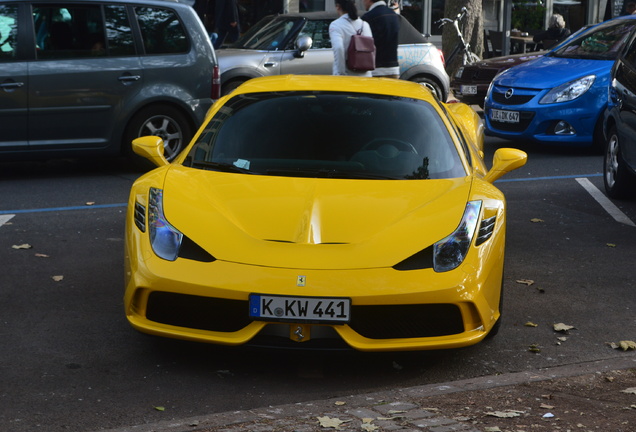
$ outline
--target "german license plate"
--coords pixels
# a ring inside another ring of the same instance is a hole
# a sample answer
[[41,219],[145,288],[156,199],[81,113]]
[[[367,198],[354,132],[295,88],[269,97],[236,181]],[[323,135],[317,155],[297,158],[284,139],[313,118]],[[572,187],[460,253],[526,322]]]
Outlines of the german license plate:
[[500,122],[515,123],[519,123],[519,112],[515,111],[510,111],[494,109],[491,109],[490,116],[491,120]]
[[465,95],[476,95],[477,93],[477,86],[475,85],[461,85],[460,88],[461,93]]
[[280,296],[270,295],[251,294],[249,299],[250,305],[250,309],[249,313],[250,317],[268,320],[300,322],[325,323],[347,323],[350,319],[351,300],[347,298],[311,297]]

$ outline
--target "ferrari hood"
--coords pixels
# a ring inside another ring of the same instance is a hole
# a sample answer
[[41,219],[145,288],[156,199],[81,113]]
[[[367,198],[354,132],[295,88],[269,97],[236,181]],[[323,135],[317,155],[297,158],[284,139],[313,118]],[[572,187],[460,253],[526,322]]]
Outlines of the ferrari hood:
[[613,61],[599,60],[588,60],[556,57],[547,55],[530,62],[518,65],[502,73],[496,80],[495,84],[500,86],[509,87],[519,87],[539,89],[548,89],[588,75],[605,75],[609,73]]
[[470,193],[471,177],[443,180],[351,180],[264,176],[213,172],[175,166],[167,171],[164,189],[164,214],[172,225],[219,260],[275,267],[338,269],[345,268],[363,268],[391,266],[447,236],[458,226]]

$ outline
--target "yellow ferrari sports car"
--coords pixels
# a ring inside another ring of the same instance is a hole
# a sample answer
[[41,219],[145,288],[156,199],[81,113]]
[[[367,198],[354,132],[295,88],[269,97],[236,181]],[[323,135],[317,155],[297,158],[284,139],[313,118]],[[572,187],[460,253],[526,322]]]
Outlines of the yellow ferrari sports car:
[[125,314],[132,327],[142,332],[165,337],[228,345],[291,346],[310,349],[348,347],[364,351],[413,350],[453,348],[474,344],[497,331],[500,324],[507,206],[503,195],[492,182],[526,162],[526,153],[513,149],[497,149],[490,170],[483,161],[483,123],[468,105],[442,103],[420,84],[391,79],[319,76],[275,76],[251,80],[215,103],[190,145],[171,163],[165,161],[161,137],[143,137],[134,141],[134,150],[159,166],[138,179],[132,187],[127,213]]

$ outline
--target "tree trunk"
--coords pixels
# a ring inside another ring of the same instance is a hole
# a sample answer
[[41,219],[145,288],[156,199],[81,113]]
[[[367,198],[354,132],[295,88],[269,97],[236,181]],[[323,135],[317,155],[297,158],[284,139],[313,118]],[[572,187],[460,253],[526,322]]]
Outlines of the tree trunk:
[[[482,11],[482,0],[445,0],[445,17],[453,19],[460,13],[462,7],[467,7],[467,13],[460,24],[465,41],[470,44],[470,50],[481,58],[483,55],[484,37]],[[459,40],[454,29],[451,25],[445,25],[443,29],[442,38],[442,49],[447,62],[446,69],[451,79],[453,75],[462,64],[462,57],[459,53],[454,59],[449,59],[455,47],[459,44]]]

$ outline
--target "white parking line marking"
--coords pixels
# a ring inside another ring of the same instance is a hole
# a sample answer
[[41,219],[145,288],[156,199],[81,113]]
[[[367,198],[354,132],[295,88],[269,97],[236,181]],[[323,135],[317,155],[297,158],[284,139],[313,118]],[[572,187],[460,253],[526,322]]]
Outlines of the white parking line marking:
[[15,215],[0,215],[0,227],[10,221]]
[[10,214],[6,215],[0,215],[0,227],[5,224],[16,215]]
[[616,221],[627,225],[636,227],[636,224],[630,219],[614,204],[597,188],[586,178],[576,178],[577,182],[603,207]]

